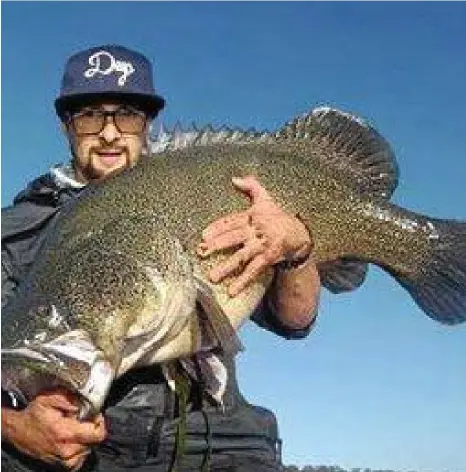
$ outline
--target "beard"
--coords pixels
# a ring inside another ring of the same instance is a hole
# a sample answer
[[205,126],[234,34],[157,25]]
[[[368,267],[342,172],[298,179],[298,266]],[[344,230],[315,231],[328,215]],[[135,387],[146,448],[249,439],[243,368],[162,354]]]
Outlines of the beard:
[[88,158],[84,165],[77,159],[75,150],[72,148],[72,165],[78,177],[87,182],[102,182],[132,166],[129,158],[129,154],[127,148],[118,148],[118,150],[124,158],[124,161],[119,157],[114,166],[106,166],[101,163],[99,153],[104,149],[101,147],[93,147],[88,150]]

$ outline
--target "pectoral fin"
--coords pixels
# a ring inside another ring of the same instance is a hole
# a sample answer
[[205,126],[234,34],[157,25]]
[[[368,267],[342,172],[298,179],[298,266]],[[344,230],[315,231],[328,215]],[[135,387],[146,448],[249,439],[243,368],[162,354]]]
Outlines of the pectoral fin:
[[234,355],[243,350],[243,346],[229,319],[217,301],[211,287],[204,281],[198,277],[194,277],[197,288],[197,303],[199,307],[198,314],[202,331],[202,339],[201,350],[209,349],[217,345],[225,352]]
[[333,293],[339,293],[351,291],[357,289],[364,282],[368,269],[368,264],[364,262],[340,259],[335,261],[319,264],[318,270],[322,285],[324,286]]

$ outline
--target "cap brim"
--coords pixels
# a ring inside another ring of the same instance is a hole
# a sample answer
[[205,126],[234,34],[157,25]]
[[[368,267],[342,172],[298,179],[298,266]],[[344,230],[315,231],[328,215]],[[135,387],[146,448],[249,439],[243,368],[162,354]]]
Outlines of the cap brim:
[[101,93],[75,94],[57,98],[54,103],[57,115],[62,119],[66,112],[73,108],[99,101],[106,98],[119,100],[136,105],[151,116],[155,116],[165,107],[165,101],[161,96],[132,93],[103,92]]

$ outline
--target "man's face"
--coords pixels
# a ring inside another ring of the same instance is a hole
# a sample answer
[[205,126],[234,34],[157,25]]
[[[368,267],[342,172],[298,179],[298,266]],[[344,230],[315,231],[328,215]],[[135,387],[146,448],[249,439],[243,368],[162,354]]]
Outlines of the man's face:
[[133,166],[137,163],[140,158],[142,149],[146,144],[146,139],[149,121],[144,113],[132,106],[121,103],[107,102],[85,106],[72,113],[66,124],[67,131],[74,158],[74,164],[77,180],[86,183],[90,181],[101,180],[112,174]]

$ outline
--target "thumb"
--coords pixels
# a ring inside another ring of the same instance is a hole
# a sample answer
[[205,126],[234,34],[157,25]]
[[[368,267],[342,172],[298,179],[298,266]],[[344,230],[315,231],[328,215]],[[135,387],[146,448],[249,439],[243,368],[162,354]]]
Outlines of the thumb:
[[264,198],[270,198],[265,188],[261,186],[259,182],[254,176],[248,176],[243,178],[235,177],[232,178],[232,182],[234,186],[244,194],[249,197],[252,203]]
[[51,407],[68,413],[76,413],[79,409],[79,402],[76,396],[70,392],[64,389],[58,388],[58,389],[47,391],[42,392],[36,397],[35,401],[45,406]]

